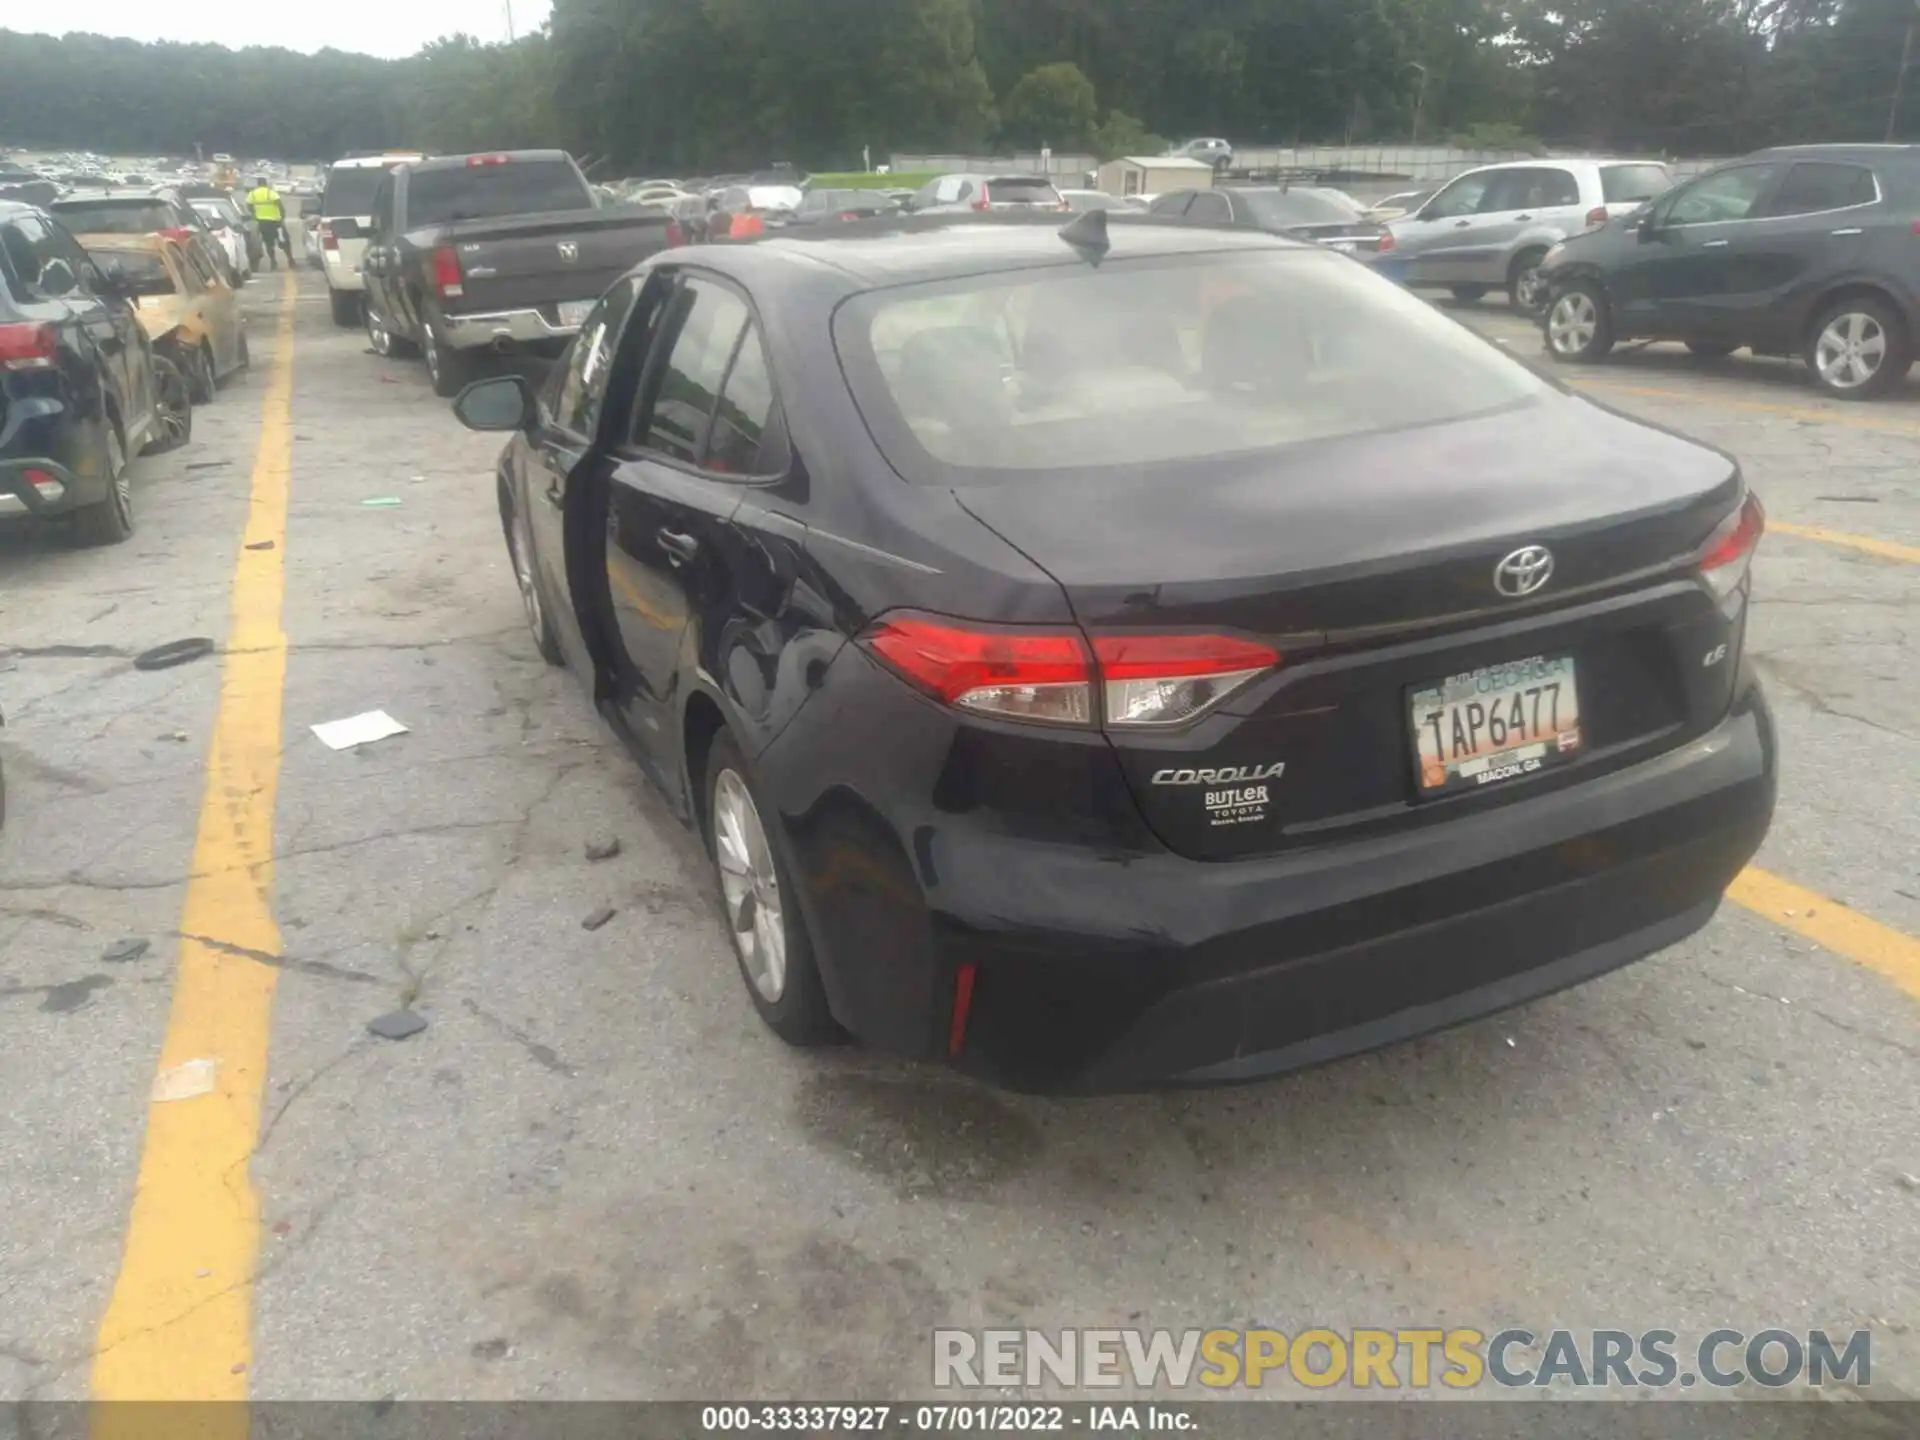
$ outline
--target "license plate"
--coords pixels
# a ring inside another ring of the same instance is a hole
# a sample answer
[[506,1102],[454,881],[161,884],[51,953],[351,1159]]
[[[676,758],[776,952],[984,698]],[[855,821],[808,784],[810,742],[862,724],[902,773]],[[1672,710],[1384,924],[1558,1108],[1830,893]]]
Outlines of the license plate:
[[1410,724],[1417,765],[1420,793],[1430,795],[1483,786],[1531,774],[1575,755],[1583,745],[1574,659],[1570,657],[1533,657],[1458,674],[1410,696]]
[[565,326],[576,327],[584,321],[596,302],[591,300],[560,302],[559,315],[561,324]]

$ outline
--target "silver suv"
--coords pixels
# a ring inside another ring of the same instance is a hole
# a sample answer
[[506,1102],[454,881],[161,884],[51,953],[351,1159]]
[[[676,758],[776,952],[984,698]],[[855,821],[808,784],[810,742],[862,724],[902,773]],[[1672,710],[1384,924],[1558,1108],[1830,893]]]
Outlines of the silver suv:
[[1541,261],[1554,244],[1633,211],[1670,188],[1673,181],[1664,163],[1609,159],[1555,159],[1506,163],[1474,169],[1457,176],[1416,211],[1391,222],[1379,252],[1378,268],[1411,287],[1449,289],[1460,301],[1475,301],[1493,289],[1505,289],[1514,307],[1533,314],[1545,299],[1536,275]]
[[914,213],[998,212],[1039,210],[1060,211],[1067,208],[1059,192],[1047,177],[1028,174],[953,173],[939,176],[918,191],[911,206]]

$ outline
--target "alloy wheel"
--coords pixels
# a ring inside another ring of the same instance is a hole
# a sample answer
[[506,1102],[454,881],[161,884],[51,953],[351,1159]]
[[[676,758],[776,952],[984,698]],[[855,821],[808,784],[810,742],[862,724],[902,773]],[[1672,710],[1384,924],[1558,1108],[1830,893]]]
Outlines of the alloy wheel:
[[1562,296],[1554,305],[1548,321],[1548,335],[1555,352],[1564,355],[1578,355],[1593,343],[1599,319],[1594,300],[1583,292],[1575,291]]
[[715,850],[731,934],[746,975],[761,999],[770,1004],[778,1003],[787,988],[787,960],[782,898],[770,843],[744,779],[732,769],[723,770],[715,783],[713,826]]
[[366,327],[371,345],[376,354],[382,357],[389,357],[392,352],[392,340],[391,335],[374,306],[369,303],[363,306]]
[[441,363],[436,340],[430,324],[423,327],[422,346],[430,377],[437,388],[440,382]]
[[1869,384],[1880,371],[1886,360],[1888,345],[1885,329],[1874,316],[1860,311],[1850,311],[1835,316],[1821,333],[1815,345],[1815,364],[1823,381],[1836,390],[1853,390]]
[[175,448],[187,441],[191,434],[191,403],[188,380],[178,367],[168,364],[160,376],[156,400],[156,408],[160,440],[165,449]]
[[1537,265],[1522,269],[1516,278],[1515,291],[1522,309],[1530,314],[1536,314],[1545,300]]
[[124,444],[116,427],[109,425],[106,440],[107,457],[110,469],[113,502],[123,521],[130,527],[132,518],[133,506],[130,472]]

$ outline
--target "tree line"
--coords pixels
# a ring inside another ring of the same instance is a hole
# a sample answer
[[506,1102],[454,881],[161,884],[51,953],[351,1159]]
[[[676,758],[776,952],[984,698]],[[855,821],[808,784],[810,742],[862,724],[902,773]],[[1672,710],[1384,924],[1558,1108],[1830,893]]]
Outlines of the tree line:
[[1920,138],[1920,105],[1904,93],[1919,0],[1127,0],[556,0],[548,26],[510,45],[453,36],[400,61],[349,54],[0,33],[0,142],[127,153],[215,151],[321,161],[351,150],[415,145],[445,151],[554,143],[597,160],[604,174],[707,171],[787,161],[812,169],[854,168],[898,151],[968,152],[1004,146],[1122,154],[1198,133],[1276,144],[1465,139],[1480,144],[1545,142],[1623,151],[1722,154],[1796,140]]

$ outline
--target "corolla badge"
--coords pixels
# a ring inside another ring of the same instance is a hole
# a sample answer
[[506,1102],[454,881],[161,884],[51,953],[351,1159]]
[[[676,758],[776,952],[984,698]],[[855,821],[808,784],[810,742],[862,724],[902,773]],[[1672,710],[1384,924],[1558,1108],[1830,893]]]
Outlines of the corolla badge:
[[1207,785],[1233,785],[1279,778],[1286,768],[1284,761],[1267,765],[1254,765],[1234,767],[1195,769],[1161,769],[1154,774],[1152,783],[1156,785],[1200,786]]
[[1555,562],[1550,551],[1540,545],[1522,547],[1506,556],[1495,566],[1493,578],[1496,589],[1504,596],[1517,599],[1533,595],[1546,585],[1554,574]]

